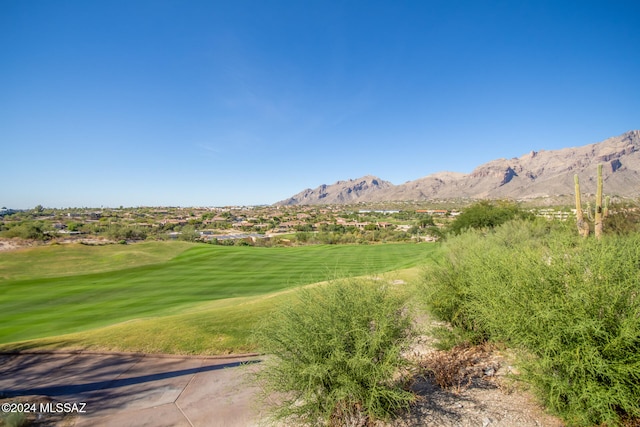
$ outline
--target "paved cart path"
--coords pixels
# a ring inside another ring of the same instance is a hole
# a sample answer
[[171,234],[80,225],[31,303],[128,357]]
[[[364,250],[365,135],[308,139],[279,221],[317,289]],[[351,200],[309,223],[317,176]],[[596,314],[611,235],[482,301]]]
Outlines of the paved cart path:
[[[30,354],[0,355],[0,396],[23,396],[19,399],[24,402],[38,402],[38,410],[42,402],[41,395],[52,399],[52,404],[61,403],[68,405],[61,410],[84,411],[66,419],[64,423],[76,426],[188,426],[256,426],[260,416],[254,404],[254,395],[257,390],[247,382],[245,374],[259,365],[260,358],[253,356],[237,358],[213,358],[127,354]],[[45,411],[55,410],[55,406],[45,407]]]

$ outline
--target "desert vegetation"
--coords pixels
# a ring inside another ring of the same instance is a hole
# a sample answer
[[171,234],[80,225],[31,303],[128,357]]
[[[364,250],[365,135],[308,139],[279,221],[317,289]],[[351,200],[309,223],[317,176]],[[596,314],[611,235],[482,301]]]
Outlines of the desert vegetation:
[[402,355],[410,343],[412,322],[405,299],[378,281],[343,281],[297,292],[295,300],[277,310],[272,318],[261,326],[257,334],[262,349],[273,357],[257,377],[263,389],[265,399],[279,399],[278,405],[271,406],[273,417],[290,425],[363,425],[379,419],[387,419],[401,409],[407,409],[415,397],[404,385],[398,372],[409,363]]
[[[576,231],[576,218],[567,211],[562,220],[544,219],[518,204],[504,201],[485,201],[466,206],[459,216],[436,218],[418,210],[381,212],[363,210],[337,213],[322,209],[294,213],[300,224],[283,215],[269,219],[274,227],[285,222],[293,229],[274,238],[271,245],[227,243],[208,245],[186,241],[156,241],[149,231],[144,242],[133,245],[49,245],[0,254],[0,348],[5,350],[73,348],[195,354],[216,354],[258,351],[272,355],[258,380],[267,394],[278,396],[272,415],[288,423],[327,425],[361,425],[387,419],[407,408],[416,397],[409,390],[407,372],[422,372],[444,387],[461,388],[471,381],[467,361],[496,347],[513,349],[518,355],[519,379],[531,385],[545,405],[571,425],[626,425],[640,419],[640,331],[638,291],[640,248],[637,206],[610,203],[600,239],[583,239]],[[420,361],[409,361],[403,354],[413,335],[412,310],[420,300],[430,314],[454,327],[442,342],[449,350]],[[380,223],[405,224],[407,236],[438,232],[441,244],[366,244],[394,240],[391,228],[381,227]],[[29,219],[10,220],[3,233],[39,230],[35,239],[51,236],[51,230],[35,216],[48,212],[43,207]],[[417,267],[424,268],[423,286],[391,285],[393,279],[416,276]],[[121,211],[117,220],[90,219],[119,230],[129,228]],[[169,226],[195,235],[197,210],[186,225]],[[238,221],[238,212],[216,213],[217,221]],[[582,221],[591,227],[596,220],[587,207]],[[67,227],[79,230],[88,225],[68,222]]]
[[640,237],[637,233],[622,235],[604,235],[600,240],[580,238],[571,223],[517,220],[503,224],[493,230],[470,230],[448,240],[444,245],[445,256],[439,263],[432,265],[426,277],[425,291],[431,312],[464,331],[466,338],[478,343],[489,341],[502,342],[521,351],[525,379],[533,385],[547,407],[559,414],[571,425],[619,425],[625,420],[640,417],[640,320],[639,281]]
[[523,209],[518,204],[508,201],[499,201],[495,202],[489,201],[480,201],[468,207],[452,222],[448,228],[449,233],[456,235],[468,229],[486,229],[493,228],[513,219],[532,219],[534,214]]

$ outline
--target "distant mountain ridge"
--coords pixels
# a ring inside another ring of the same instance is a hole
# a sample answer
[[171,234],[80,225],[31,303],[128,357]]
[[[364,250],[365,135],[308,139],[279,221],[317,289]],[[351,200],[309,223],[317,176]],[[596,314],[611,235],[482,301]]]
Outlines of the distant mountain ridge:
[[470,173],[440,172],[398,185],[393,184],[371,175],[305,190],[275,205],[349,204],[361,202],[375,202],[463,198],[480,199],[506,198],[517,199],[527,199],[560,195],[573,194],[574,190],[573,176],[577,173],[584,193],[595,192],[595,173],[597,164],[604,164],[603,177],[606,194],[630,197],[640,196],[640,130],[634,130],[598,143],[577,147],[546,151],[533,151],[518,158],[494,160],[479,166]]
[[297,194],[286,200],[276,203],[280,205],[332,204],[345,204],[356,203],[374,197],[378,192],[394,188],[393,184],[387,181],[382,180],[374,176],[366,176],[359,179],[352,179],[345,181],[338,181],[331,185],[324,184],[314,189],[307,189]]

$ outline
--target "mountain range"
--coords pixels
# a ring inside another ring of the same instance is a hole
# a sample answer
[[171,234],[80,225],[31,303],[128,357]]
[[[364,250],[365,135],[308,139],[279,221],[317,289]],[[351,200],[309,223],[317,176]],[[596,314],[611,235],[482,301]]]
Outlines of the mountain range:
[[440,172],[398,185],[370,175],[361,178],[342,181],[329,185],[324,184],[314,189],[307,189],[275,204],[284,205],[350,204],[364,202],[413,201],[462,198],[477,199],[507,199],[522,200],[574,194],[574,174],[578,174],[582,193],[595,193],[597,164],[603,164],[603,180],[606,194],[624,197],[640,197],[640,131],[634,130],[598,143],[577,147],[545,151],[533,151],[518,158],[494,160],[479,166],[470,173]]

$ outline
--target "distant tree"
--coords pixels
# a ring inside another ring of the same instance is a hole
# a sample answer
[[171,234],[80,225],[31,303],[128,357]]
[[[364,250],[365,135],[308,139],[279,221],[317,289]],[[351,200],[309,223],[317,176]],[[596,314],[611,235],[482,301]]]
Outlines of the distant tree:
[[76,222],[69,222],[65,225],[67,226],[67,230],[72,231],[78,231],[80,224]]
[[297,232],[295,235],[297,241],[301,243],[307,243],[310,239],[311,236],[310,233],[306,232]]
[[191,241],[195,241],[199,239],[200,237],[199,233],[196,230],[194,226],[190,225],[186,225],[182,227],[180,236],[180,240]]
[[313,231],[313,226],[310,224],[302,224],[304,225],[299,225],[295,226],[295,230],[301,232],[309,232]]
[[510,220],[518,218],[534,218],[532,214],[521,209],[517,204],[509,202],[493,202],[484,200],[476,203],[463,210],[463,212],[450,224],[450,231],[455,234],[459,234],[466,229],[492,228],[502,224]]
[[416,221],[416,225],[420,228],[423,229],[431,226],[435,226],[435,223],[432,216],[430,215],[425,215],[421,217]]

